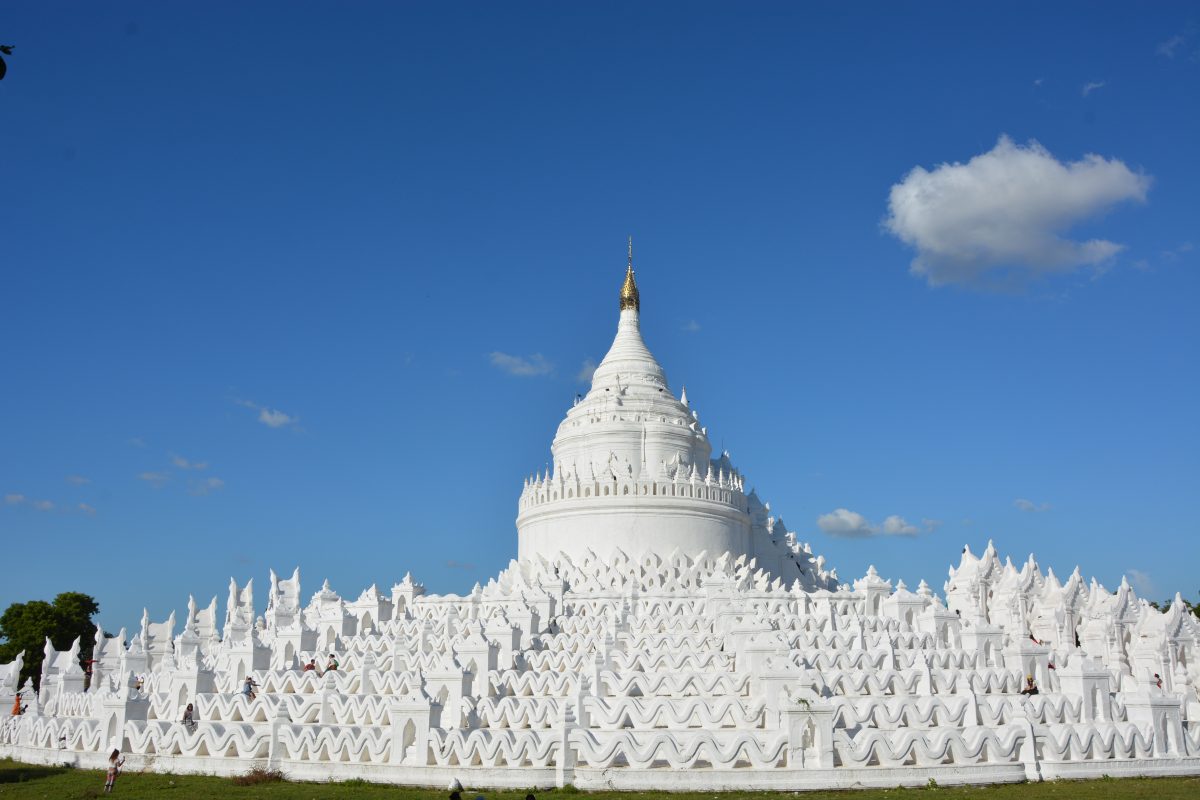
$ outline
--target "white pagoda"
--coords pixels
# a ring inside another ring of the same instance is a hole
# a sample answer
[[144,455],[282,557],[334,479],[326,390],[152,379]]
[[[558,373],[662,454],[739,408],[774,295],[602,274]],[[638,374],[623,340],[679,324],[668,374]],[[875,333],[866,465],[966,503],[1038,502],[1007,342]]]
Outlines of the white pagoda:
[[0,667],[0,708],[11,709],[17,692],[26,711],[0,725],[0,757],[97,768],[117,747],[133,769],[230,775],[266,767],[294,779],[485,787],[574,786],[591,789],[797,789],[1022,781],[1064,777],[1200,774],[1200,622],[1178,599],[1164,612],[1139,599],[1124,580],[1114,593],[1074,572],[1064,582],[1030,558],[1018,568],[989,543],[978,557],[966,547],[939,596],[923,581],[915,591],[881,578],[874,567],[847,585],[751,492],[725,452],[717,458],[684,391],[677,398],[639,332],[640,303],[631,256],[621,292],[617,334],[587,393],[569,409],[552,443],[553,467],[526,480],[517,508],[518,556],[495,578],[463,595],[430,595],[407,574],[386,593],[373,585],[350,601],[325,584],[304,604],[298,569],[286,580],[272,572],[264,609],[256,604],[252,584],[231,581],[222,619],[215,599],[203,610],[190,598],[185,620],[153,623],[145,613],[136,632],[109,638],[97,629],[92,674],[85,677],[75,645],[61,653],[47,643],[39,687],[17,685],[22,660]]

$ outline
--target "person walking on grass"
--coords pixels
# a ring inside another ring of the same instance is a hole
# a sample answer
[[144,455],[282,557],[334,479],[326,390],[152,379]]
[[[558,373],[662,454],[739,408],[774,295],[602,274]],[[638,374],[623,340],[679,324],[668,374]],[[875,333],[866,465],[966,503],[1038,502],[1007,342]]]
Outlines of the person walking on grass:
[[121,768],[125,762],[118,749],[114,749],[109,756],[106,775],[106,780],[104,790],[106,794],[112,792],[117,777],[120,773]]

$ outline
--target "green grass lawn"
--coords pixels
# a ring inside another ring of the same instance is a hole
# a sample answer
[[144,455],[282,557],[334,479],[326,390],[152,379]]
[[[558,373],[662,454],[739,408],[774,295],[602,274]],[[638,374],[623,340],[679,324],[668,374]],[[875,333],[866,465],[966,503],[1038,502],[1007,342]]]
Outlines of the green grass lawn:
[[[258,798],[273,800],[425,800],[449,796],[445,790],[400,788],[355,781],[329,784],[282,782],[265,782],[247,786],[237,785],[234,779],[127,772],[119,777],[113,796],[138,800],[227,800]],[[800,795],[803,800],[947,800],[967,797],[978,800],[1165,800],[1200,798],[1200,777],[1195,778],[1109,779],[990,786],[919,789],[866,790],[847,792],[811,792]],[[0,800],[71,800],[102,797],[103,772],[31,765],[5,760],[0,762]],[[598,792],[585,794],[598,800],[709,800],[763,800],[798,796],[793,793],[734,792],[726,793]],[[462,794],[469,800],[481,793],[490,800],[523,800],[525,791],[471,791],[469,787]],[[535,791],[539,799],[585,795],[572,789]]]

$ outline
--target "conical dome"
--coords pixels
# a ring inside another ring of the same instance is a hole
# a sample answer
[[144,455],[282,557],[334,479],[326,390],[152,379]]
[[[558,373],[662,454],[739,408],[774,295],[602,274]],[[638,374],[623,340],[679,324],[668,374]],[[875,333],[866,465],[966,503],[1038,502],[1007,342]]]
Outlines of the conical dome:
[[665,372],[645,344],[640,331],[639,311],[635,308],[623,308],[620,314],[617,333],[609,350],[593,374],[592,381],[592,392],[620,382],[624,387],[636,384],[651,385],[655,390],[668,388]]
[[[614,547],[634,556],[652,552],[663,557],[675,550],[685,554],[748,553],[749,520],[746,497],[731,470],[715,477],[710,465],[711,443],[691,409],[669,391],[665,373],[642,339],[639,321],[639,295],[630,262],[621,292],[621,307],[616,337],[594,374],[590,391],[567,411],[552,444],[553,470],[524,490],[517,519],[520,558],[552,557],[559,552],[582,556],[589,547],[608,552]],[[692,481],[686,493],[675,489],[675,481]]]
[[640,296],[636,283],[632,260],[632,238],[630,238],[626,273],[620,293],[620,317],[617,334],[607,354],[593,374],[592,392],[617,385],[624,387],[637,384],[649,385],[655,390],[668,390],[666,377],[662,368],[646,346],[640,332]]

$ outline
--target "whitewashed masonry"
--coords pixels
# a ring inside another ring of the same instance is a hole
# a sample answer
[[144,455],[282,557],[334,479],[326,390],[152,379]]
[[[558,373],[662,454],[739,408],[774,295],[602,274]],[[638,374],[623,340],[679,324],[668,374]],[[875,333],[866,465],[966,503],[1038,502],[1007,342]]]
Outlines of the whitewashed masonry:
[[[429,595],[408,576],[385,593],[372,586],[350,602],[325,585],[304,604],[298,571],[284,580],[272,573],[261,615],[251,585],[231,582],[223,616],[190,600],[185,620],[152,623],[145,613],[136,633],[107,638],[97,629],[93,676],[86,682],[76,645],[62,653],[47,644],[40,689],[22,688],[27,712],[0,725],[0,755],[25,761],[99,767],[114,746],[127,754],[127,768],[230,775],[265,766],[302,779],[506,787],[573,785],[583,788],[661,789],[810,788],[997,782],[1110,775],[1200,774],[1200,626],[1179,598],[1163,613],[1138,599],[1125,581],[1114,593],[1074,572],[1064,582],[1030,558],[1018,568],[989,545],[979,557],[966,548],[938,597],[923,581],[915,592],[882,579],[874,570],[846,585],[751,493],[725,453],[716,459],[684,392],[677,399],[639,333],[640,304],[631,259],[622,291],[618,333],[587,394],[568,411],[552,444],[553,468],[526,481],[518,506],[518,557],[497,577],[463,595]],[[0,667],[0,708],[12,708],[20,660]],[[312,657],[323,667],[333,651],[341,668],[324,674],[300,669]],[[260,686],[254,700],[238,693],[247,675]],[[180,723],[186,704],[196,707],[194,729]],[[1040,688],[1036,697],[1019,694],[1029,675]]]

